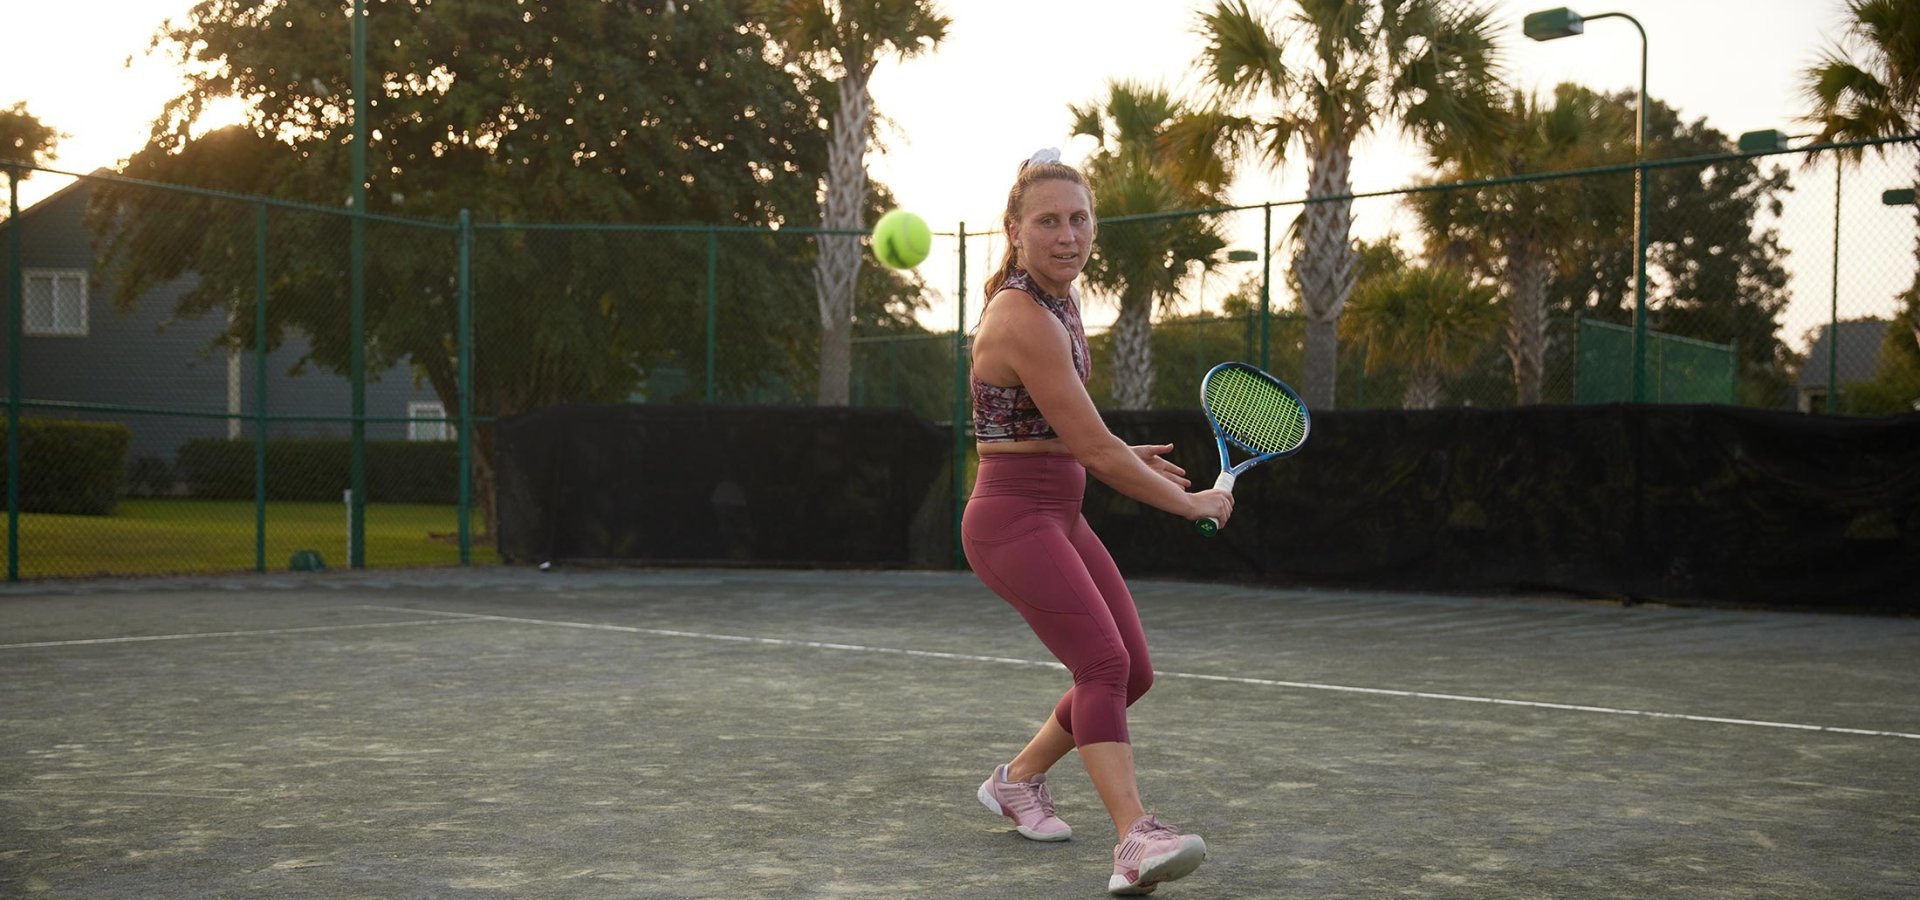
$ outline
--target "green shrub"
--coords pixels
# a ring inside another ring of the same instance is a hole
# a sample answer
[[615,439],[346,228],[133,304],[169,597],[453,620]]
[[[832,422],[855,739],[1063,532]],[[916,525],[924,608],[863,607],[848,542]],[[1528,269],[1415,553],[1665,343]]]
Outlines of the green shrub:
[[[126,461],[132,434],[125,424],[42,419],[21,419],[20,504],[24,512],[104,516],[113,515],[126,477]],[[0,463],[0,492],[7,489],[7,468]],[[9,437],[6,421],[0,419],[0,438]]]

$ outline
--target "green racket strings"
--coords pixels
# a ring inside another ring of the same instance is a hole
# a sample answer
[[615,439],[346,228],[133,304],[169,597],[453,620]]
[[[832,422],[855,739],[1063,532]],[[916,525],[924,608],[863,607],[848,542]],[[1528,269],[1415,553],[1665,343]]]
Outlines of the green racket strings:
[[1305,410],[1292,397],[1252,373],[1239,369],[1224,369],[1215,373],[1207,385],[1207,409],[1228,436],[1259,454],[1290,451],[1304,441],[1307,429]]

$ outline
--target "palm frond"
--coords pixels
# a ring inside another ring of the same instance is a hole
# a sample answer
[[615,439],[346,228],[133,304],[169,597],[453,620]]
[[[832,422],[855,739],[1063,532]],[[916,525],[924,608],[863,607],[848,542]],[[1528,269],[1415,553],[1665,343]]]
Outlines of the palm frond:
[[1069,132],[1071,136],[1087,136],[1101,140],[1104,149],[1106,132],[1103,115],[1097,104],[1070,104],[1068,112],[1072,122]]
[[1223,192],[1231,181],[1231,161],[1256,146],[1261,129],[1253,119],[1210,108],[1189,113],[1174,120],[1159,138],[1165,161],[1176,173],[1179,180],[1198,185],[1207,192]]
[[1907,0],[1850,0],[1848,7],[1850,18],[1845,36],[1802,72],[1801,91],[1809,106],[1803,120],[1815,126],[1821,140],[1846,140],[1896,136],[1909,133],[1920,120],[1920,5]]
[[1246,0],[1221,0],[1210,13],[1202,13],[1200,31],[1208,40],[1199,62],[1205,78],[1222,100],[1232,102],[1247,100],[1264,92],[1283,93],[1289,78],[1282,47],[1273,37],[1274,31],[1261,16],[1250,9]]

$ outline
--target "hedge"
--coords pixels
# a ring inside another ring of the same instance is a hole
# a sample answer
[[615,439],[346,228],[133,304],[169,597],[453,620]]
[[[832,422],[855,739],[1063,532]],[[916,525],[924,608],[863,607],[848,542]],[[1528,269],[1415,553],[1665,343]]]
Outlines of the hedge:
[[[368,502],[453,504],[458,501],[458,446],[456,442],[370,441],[365,444]],[[339,502],[350,485],[351,441],[338,438],[268,440],[266,447],[266,500],[273,501]],[[179,452],[178,473],[192,497],[204,499],[252,499],[255,494],[255,442],[203,439],[184,443]]]
[[[131,432],[125,424],[25,418],[21,419],[21,510],[36,513],[108,516],[114,513],[124,484]],[[10,436],[5,420],[0,418],[0,446]],[[6,491],[7,478],[6,466],[0,463],[0,491]]]

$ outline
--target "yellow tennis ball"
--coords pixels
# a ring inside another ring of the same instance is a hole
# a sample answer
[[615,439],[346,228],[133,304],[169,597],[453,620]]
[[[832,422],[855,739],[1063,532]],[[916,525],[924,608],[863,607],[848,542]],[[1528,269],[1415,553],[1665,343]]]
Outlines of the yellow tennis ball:
[[919,216],[903,210],[895,209],[884,214],[875,225],[872,234],[872,248],[875,256],[882,264],[895,269],[909,269],[924,261],[931,249],[932,234],[926,222]]

